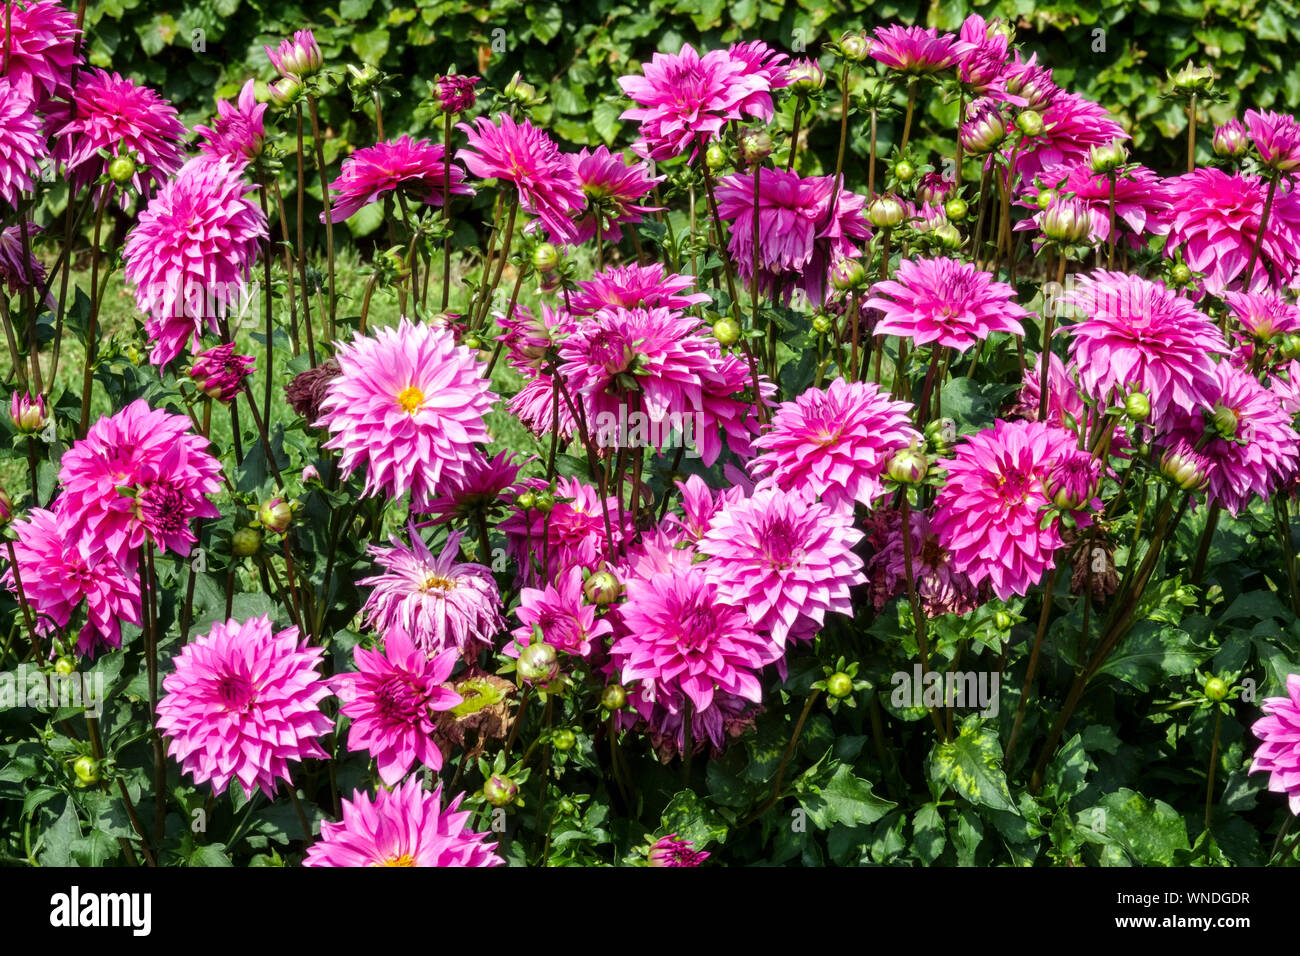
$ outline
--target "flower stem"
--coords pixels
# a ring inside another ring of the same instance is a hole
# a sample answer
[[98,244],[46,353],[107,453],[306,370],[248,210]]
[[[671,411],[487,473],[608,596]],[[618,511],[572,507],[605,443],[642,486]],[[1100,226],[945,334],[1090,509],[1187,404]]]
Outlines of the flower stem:
[[1256,238],[1243,277],[1243,291],[1249,291],[1253,283],[1253,270],[1260,251],[1267,226],[1279,177],[1279,173],[1275,169],[1271,175],[1264,205]]
[[321,185],[324,206],[327,252],[327,259],[329,290],[329,305],[326,329],[327,339],[332,342],[335,338],[335,327],[337,300],[336,291],[335,262],[332,208],[327,171],[320,134],[318,109],[316,98],[308,93],[307,98],[310,113],[315,154]]
[[1222,712],[1216,705],[1215,710],[1215,721],[1210,758],[1207,776],[1207,785],[1204,822],[1206,831],[1211,829],[1213,803],[1214,785],[1217,768]]

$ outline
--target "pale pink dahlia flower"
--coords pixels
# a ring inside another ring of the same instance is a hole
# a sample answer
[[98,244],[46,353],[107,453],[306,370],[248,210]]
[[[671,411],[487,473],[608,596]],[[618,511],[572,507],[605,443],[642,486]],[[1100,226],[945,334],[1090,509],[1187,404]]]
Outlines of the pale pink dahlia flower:
[[893,400],[875,384],[837,379],[826,389],[810,388],[793,401],[779,404],[768,430],[752,442],[762,452],[748,464],[751,472],[759,481],[758,488],[774,485],[784,491],[806,489],[836,510],[852,510],[856,502],[870,507],[884,491],[883,475],[893,453],[922,439],[909,418],[913,405]]
[[460,167],[446,159],[443,147],[426,140],[413,141],[408,135],[395,140],[382,142],[355,151],[343,161],[340,174],[329,186],[334,197],[331,208],[333,223],[343,222],[361,209],[390,195],[409,196],[412,201],[432,206],[442,206],[445,182],[450,195],[473,195],[473,190],[464,181],[464,173]]
[[255,80],[249,79],[241,89],[239,96],[234,104],[222,99],[217,102],[217,115],[211,127],[200,125],[195,126],[195,131],[205,139],[200,148],[203,153],[218,159],[224,158],[236,162],[248,162],[260,155],[265,138],[265,133],[263,116],[268,107],[266,103],[258,104],[255,100]]
[[444,686],[456,664],[456,650],[448,649],[429,659],[400,626],[386,630],[383,653],[356,646],[352,654],[358,671],[339,674],[329,680],[330,687],[342,703],[340,712],[351,719],[348,737],[348,750],[369,752],[377,762],[378,773],[385,786],[393,786],[417,763],[437,771],[443,767],[443,754],[434,740],[434,712],[449,710],[463,701],[459,694]]
[[965,574],[975,586],[987,581],[1001,600],[1026,593],[1055,562],[1056,551],[1063,545],[1059,520],[1044,524],[1042,512],[1050,503],[1043,484],[1059,454],[1077,446],[1076,435],[1040,422],[998,420],[993,427],[975,434],[957,448],[955,458],[946,462],[948,480],[938,493],[932,525],[940,545],[951,553],[954,567]]
[[640,155],[658,161],[689,152],[692,162],[699,151],[720,133],[729,121],[741,119],[747,110],[752,115],[771,115],[770,82],[760,71],[751,72],[748,62],[724,50],[713,50],[701,55],[686,43],[677,55],[655,53],[649,63],[643,64],[643,76],[628,75],[619,78],[620,87],[638,106],[624,111],[620,118],[640,121],[640,137],[632,149]]
[[1071,363],[1077,368],[1082,393],[1102,402],[1122,401],[1133,389],[1146,392],[1151,403],[1151,423],[1158,427],[1173,409],[1204,407],[1211,401],[1216,389],[1213,356],[1226,352],[1226,344],[1218,328],[1187,299],[1158,283],[1129,274],[1099,270],[1076,278],[1076,286],[1061,300],[1080,320],[1069,327]]
[[469,831],[470,811],[457,811],[465,794],[458,796],[443,811],[441,786],[431,792],[424,789],[419,777],[413,777],[393,791],[380,789],[374,801],[363,791],[354,792],[352,800],[342,801],[343,818],[341,823],[322,822],[320,839],[307,850],[303,865],[315,867],[368,867],[372,866],[481,867],[503,865],[504,861],[494,851],[498,844],[485,842],[490,834]]
[[[84,535],[80,535],[62,512],[63,505],[59,501],[53,511],[34,507],[12,525],[17,538],[14,547],[23,592],[35,616],[37,631],[48,636],[65,630],[84,600],[86,619],[77,636],[76,651],[93,658],[99,650],[121,648],[121,623],[141,624],[138,579]],[[17,589],[12,568],[7,569],[4,582],[16,595]]]
[[534,126],[527,120],[517,123],[507,114],[502,113],[495,124],[487,117],[478,117],[473,124],[462,123],[457,126],[466,134],[469,143],[456,154],[472,175],[485,179],[496,179],[514,186],[518,192],[520,207],[526,212],[537,217],[555,242],[575,242],[577,233],[571,215],[584,209],[586,200],[576,173],[553,139],[543,130]]
[[40,177],[42,162],[48,159],[45,137],[40,119],[34,112],[32,101],[25,92],[0,79],[0,199],[8,206],[16,208],[21,194],[31,191]]
[[469,657],[483,647],[492,647],[494,638],[505,626],[500,614],[500,596],[490,569],[479,564],[459,562],[460,535],[452,532],[441,552],[435,556],[412,527],[410,531],[411,546],[407,547],[400,538],[392,537],[393,548],[369,547],[369,552],[385,573],[359,580],[357,585],[374,587],[363,609],[368,625],[385,634],[397,629],[407,633],[424,655],[431,657],[452,648]]
[[892,279],[881,281],[872,286],[865,306],[880,309],[883,314],[874,331],[878,335],[890,334],[911,338],[918,346],[933,343],[963,351],[996,331],[1024,335],[1021,322],[1028,314],[1015,300],[1015,292],[1008,284],[996,281],[991,274],[979,270],[971,263],[945,258],[902,260]]
[[220,488],[220,463],[208,453],[208,440],[191,432],[191,418],[152,408],[141,398],[110,417],[101,418],[62,457],[59,478],[62,488],[63,512],[78,530],[132,569],[133,551],[147,541],[185,556],[196,539],[188,526],[192,518],[219,517],[219,512],[206,498]]
[[364,462],[367,468],[364,496],[381,494],[397,498],[410,491],[414,505],[423,506],[437,497],[444,483],[463,479],[473,445],[491,440],[483,419],[495,399],[475,352],[455,343],[454,334],[448,329],[413,323],[404,318],[397,326],[378,329],[373,336],[355,335],[353,343],[340,345],[336,357],[342,371],[329,382],[318,425],[332,433],[324,447],[341,450],[340,467],[349,475]]
[[641,222],[644,214],[657,211],[662,208],[638,204],[666,177],[653,175],[647,163],[629,164],[622,155],[611,154],[602,144],[593,152],[584,148],[577,154],[570,154],[567,158],[574,170],[587,201],[587,209],[576,221],[575,243],[582,243],[597,237],[599,216],[599,234],[602,240],[617,243],[622,239],[622,224],[633,225]]
[[[5,70],[2,78],[25,91],[36,103],[37,109],[43,109],[50,98],[65,95],[70,87],[72,69],[82,61],[77,51],[79,35],[75,13],[54,0],[27,0],[21,3],[0,3],[0,50],[4,51],[3,59]],[[6,35],[7,22],[12,33]]]
[[1262,711],[1267,715],[1254,723],[1251,730],[1262,741],[1255,753],[1249,773],[1269,771],[1268,791],[1286,794],[1291,812],[1300,816],[1300,674],[1290,674],[1286,682],[1287,696],[1266,698],[1261,704]]
[[158,729],[169,742],[168,754],[181,762],[182,772],[191,774],[198,785],[210,780],[215,794],[221,795],[232,780],[238,780],[248,798],[258,789],[273,798],[280,780],[291,783],[289,763],[311,758],[328,759],[317,739],[333,730],[334,722],[319,709],[330,689],[318,672],[324,650],[300,642],[296,627],[274,632],[268,616],[243,621],[216,622],[208,633],[190,641],[173,661],[174,670],[162,681],[166,694],[157,705]]
[[636,264],[609,267],[595,274],[591,279],[578,281],[579,291],[572,295],[570,309],[575,316],[588,315],[607,307],[636,308],[665,308],[684,312],[695,305],[710,301],[710,296],[701,292],[688,292],[697,284],[694,277],[666,272],[661,263],[644,266]]
[[203,156],[191,160],[151,199],[124,243],[125,278],[131,283],[138,308],[147,314],[146,331],[153,346],[151,362],[163,368],[188,349],[197,350],[204,330],[218,333],[218,318],[238,310],[244,302],[249,276],[268,233],[267,218],[250,195],[255,188],[241,176],[242,166]]
[[765,488],[714,513],[697,548],[709,557],[704,566],[723,601],[745,608],[756,629],[768,632],[782,648],[789,639],[807,638],[824,624],[827,611],[853,616],[850,588],[865,583],[862,560],[852,549],[863,536],[852,524],[852,515],[807,498],[802,494]]
[[582,569],[575,566],[560,574],[555,585],[547,583],[544,589],[524,588],[520,591],[520,605],[515,613],[521,625],[512,632],[515,639],[505,653],[515,656],[517,649],[530,645],[535,637],[558,650],[588,659],[596,647],[603,647],[603,638],[612,633],[612,626],[606,618],[596,619],[596,607],[584,601]]

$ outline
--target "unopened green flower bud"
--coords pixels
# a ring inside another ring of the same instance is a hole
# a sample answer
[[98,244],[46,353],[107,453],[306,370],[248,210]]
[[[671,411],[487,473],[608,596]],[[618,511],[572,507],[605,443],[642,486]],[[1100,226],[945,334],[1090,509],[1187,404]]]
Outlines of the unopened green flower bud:
[[928,472],[929,464],[927,457],[918,446],[913,445],[898,451],[892,456],[887,467],[888,476],[895,481],[904,484],[915,484],[923,480]]
[[1194,67],[1190,60],[1176,73],[1168,74],[1174,91],[1186,94],[1198,94],[1207,92],[1212,89],[1214,80],[1214,72],[1210,66]]
[[488,804],[494,807],[504,807],[514,802],[518,795],[519,789],[517,784],[508,776],[494,774],[485,781],[483,790],[484,798]]
[[725,167],[727,163],[727,155],[725,149],[718,142],[712,142],[707,148],[705,154],[705,160],[707,167],[711,170],[717,170]]
[[735,344],[739,339],[741,331],[739,324],[732,318],[724,317],[717,320],[713,326],[713,335],[720,345],[727,347]]
[[902,223],[906,215],[906,210],[898,199],[892,196],[885,195],[878,197],[872,201],[867,210],[868,221],[875,227],[881,229],[892,229]]
[[293,506],[281,498],[275,497],[261,504],[257,513],[258,520],[262,527],[275,533],[282,533],[288,529],[292,522],[293,516]]
[[738,152],[739,159],[744,165],[751,166],[759,164],[773,152],[773,142],[769,133],[762,129],[747,129],[741,131],[737,138]]
[[558,656],[555,647],[544,643],[535,643],[522,649],[518,661],[517,668],[519,676],[530,684],[547,683],[553,680],[559,673]]
[[913,164],[906,160],[900,160],[893,166],[893,175],[899,182],[904,184],[912,182],[916,175],[916,170]]
[[604,606],[614,603],[622,593],[622,585],[618,578],[610,571],[600,571],[591,575],[584,584],[584,594],[590,603],[600,606]]
[[1122,166],[1127,159],[1128,153],[1121,140],[1116,139],[1107,144],[1092,147],[1089,154],[1089,167],[1094,174],[1107,174]]
[[108,166],[108,175],[113,182],[120,185],[128,183],[134,176],[138,167],[135,160],[130,154],[121,154],[113,157]]
[[1017,128],[1024,136],[1031,137],[1041,135],[1045,129],[1041,113],[1031,110],[1024,110],[1017,115],[1015,123]]
[[601,706],[610,712],[621,710],[626,704],[626,690],[622,685],[615,683],[607,686],[602,693],[600,700]]
[[963,221],[967,216],[969,211],[967,202],[963,199],[959,197],[954,197],[946,202],[944,206],[946,216],[950,221],[955,223]]
[[845,32],[839,40],[837,46],[839,54],[852,62],[862,62],[869,54],[871,41],[861,32]]
[[824,314],[817,314],[813,319],[811,324],[814,331],[821,335],[827,334],[832,329],[832,323],[829,317]]
[[1226,699],[1230,692],[1230,686],[1226,680],[1216,676],[1211,676],[1206,681],[1204,685],[1204,692],[1206,697],[1212,701],[1217,702]]
[[232,536],[232,554],[241,557],[251,556],[259,552],[262,545],[262,534],[258,529],[250,527],[243,527],[235,531]]
[[1212,423],[1217,433],[1224,438],[1229,439],[1235,437],[1238,427],[1239,421],[1237,413],[1233,409],[1221,404],[1216,404],[1212,414]]
[[539,273],[549,273],[556,269],[559,263],[559,251],[551,242],[542,242],[534,249],[532,260],[534,268]]
[[867,283],[867,273],[862,263],[859,259],[845,257],[838,260],[832,265],[830,272],[830,283],[838,291],[845,292],[860,289]]
[[1136,391],[1125,397],[1125,413],[1132,420],[1136,422],[1143,422],[1149,417],[1151,409],[1148,397],[1142,391]]
[[826,691],[832,698],[843,699],[849,696],[853,691],[853,678],[841,671],[833,674],[826,680]]
[[1192,278],[1192,271],[1185,263],[1177,263],[1170,269],[1170,277],[1172,282],[1177,286],[1184,286],[1191,282]]

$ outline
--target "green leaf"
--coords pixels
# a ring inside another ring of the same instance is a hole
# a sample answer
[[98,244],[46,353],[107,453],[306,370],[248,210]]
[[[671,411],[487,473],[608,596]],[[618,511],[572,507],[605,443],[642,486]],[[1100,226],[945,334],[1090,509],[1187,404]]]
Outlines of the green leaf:
[[970,715],[963,723],[958,737],[954,741],[937,743],[931,754],[929,764],[929,780],[940,787],[950,788],[971,803],[1013,813],[1018,812],[1012,799],[1002,767],[1003,753],[996,733],[984,726],[978,715]]
[[1116,792],[1106,795],[1098,804],[1105,812],[1105,817],[1091,816],[1092,827],[1109,842],[1113,842],[1124,849],[1138,865],[1173,866],[1177,851],[1189,849],[1188,836],[1183,818],[1172,806],[1159,800],[1151,800],[1128,788],[1122,788]]
[[855,827],[862,823],[873,823],[897,805],[893,802],[876,796],[873,792],[870,782],[855,776],[849,766],[841,764],[824,787],[810,787],[811,792],[800,798],[801,804],[815,824],[822,829],[828,829],[834,822]]
[[198,847],[189,858],[188,865],[198,867],[228,867],[232,866],[231,860],[226,853],[224,844],[217,843]]
[[86,836],[73,841],[71,848],[72,855],[78,865],[85,867],[100,867],[113,860],[120,854],[120,848],[115,838],[100,830],[92,830]]
[[1181,629],[1151,621],[1141,621],[1121,642],[1099,670],[1144,691],[1163,678],[1189,674],[1195,669],[1197,661],[1189,635]]
[[1089,771],[1095,769],[1095,765],[1089,760],[1081,735],[1076,734],[1056,753],[1047,769],[1045,779],[1048,786],[1054,793],[1058,803],[1064,805],[1086,787],[1086,777]]
[[369,32],[356,35],[353,39],[351,45],[353,50],[364,63],[376,65],[382,60],[389,47],[389,34],[386,29],[380,28]]
[[73,845],[81,836],[81,828],[74,801],[70,796],[66,801],[64,810],[58,819],[44,832],[41,851],[38,857],[41,866],[68,866],[73,864],[72,851]]
[[665,833],[677,832],[679,838],[691,841],[696,849],[702,849],[711,842],[724,842],[728,831],[727,826],[718,813],[708,806],[700,796],[690,789],[677,792],[662,813],[661,822]]
[[918,857],[924,865],[930,865],[942,854],[947,842],[947,835],[937,806],[933,804],[926,804],[917,811],[913,820],[913,847]]

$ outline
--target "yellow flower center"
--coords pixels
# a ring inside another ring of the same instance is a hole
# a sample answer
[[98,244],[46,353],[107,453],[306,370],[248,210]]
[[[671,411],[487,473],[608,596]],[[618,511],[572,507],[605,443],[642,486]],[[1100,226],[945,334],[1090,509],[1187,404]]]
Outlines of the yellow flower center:
[[412,385],[403,389],[397,396],[397,402],[408,414],[412,414],[421,407],[425,399],[425,394],[417,387]]
[[412,867],[416,866],[413,856],[409,853],[398,856],[392,857],[374,864],[377,866],[384,867]]
[[431,573],[425,580],[421,588],[424,593],[435,589],[445,591],[449,591],[455,589],[457,583],[452,579]]

